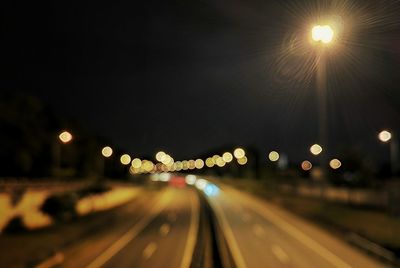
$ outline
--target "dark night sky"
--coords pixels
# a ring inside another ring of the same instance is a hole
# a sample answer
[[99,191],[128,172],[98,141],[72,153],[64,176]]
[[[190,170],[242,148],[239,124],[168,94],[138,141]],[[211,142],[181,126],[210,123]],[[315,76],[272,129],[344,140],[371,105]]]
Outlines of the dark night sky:
[[[192,1],[174,0],[133,2],[112,1],[105,5],[98,2],[74,4],[56,0],[51,6],[33,0],[25,5],[13,3],[2,7],[2,63],[1,86],[8,89],[20,88],[29,90],[51,104],[57,111],[76,117],[102,136],[108,137],[117,145],[135,154],[152,154],[159,149],[168,150],[176,159],[191,157],[227,144],[252,145],[264,151],[272,149],[282,150],[297,159],[306,155],[308,146],[316,141],[317,132],[314,78],[304,81],[290,78],[292,66],[302,66],[296,60],[280,61],[278,56],[289,37],[293,36],[294,29],[303,27],[305,10],[317,10],[316,1],[246,1],[198,0]],[[329,79],[329,138],[334,155],[339,147],[349,144],[368,148],[372,152],[377,149],[376,132],[383,127],[400,131],[400,95],[398,90],[400,59],[400,11],[398,1],[360,1],[350,6],[361,13],[349,12],[360,21],[344,51],[351,51],[351,55],[339,56],[328,63]],[[362,21],[376,21],[366,26]]]

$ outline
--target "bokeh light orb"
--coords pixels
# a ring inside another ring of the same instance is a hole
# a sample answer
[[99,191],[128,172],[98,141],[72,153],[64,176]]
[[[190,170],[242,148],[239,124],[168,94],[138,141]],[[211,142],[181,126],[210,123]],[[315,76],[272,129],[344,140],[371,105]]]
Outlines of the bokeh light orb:
[[206,159],[206,165],[207,167],[212,168],[215,164],[214,160],[212,160],[214,159],[210,157]]
[[271,151],[268,156],[268,157],[270,161],[274,162],[278,161],[280,156],[278,152],[274,151]]
[[166,154],[165,152],[161,151],[160,151],[156,153],[156,160],[160,162],[162,162],[162,160]]
[[329,163],[330,167],[333,169],[338,169],[340,168],[342,164],[340,160],[336,159],[332,159]]
[[222,156],[223,160],[227,163],[230,163],[233,159],[233,155],[229,152],[225,152]]
[[131,158],[128,154],[124,154],[120,157],[120,161],[123,165],[127,165],[131,163]]
[[133,168],[138,169],[142,166],[142,161],[138,158],[136,158],[132,160],[131,165]]
[[301,165],[302,170],[307,171],[311,170],[312,168],[312,163],[310,161],[306,160],[302,162]]
[[202,159],[199,159],[195,160],[195,165],[196,169],[202,169],[204,166],[204,161]]
[[60,133],[59,136],[60,141],[64,143],[69,143],[72,139],[73,137],[71,133],[67,131],[64,131]]
[[108,158],[109,157],[113,154],[113,151],[111,147],[107,146],[105,146],[102,150],[102,154],[103,156]]
[[246,165],[248,161],[247,157],[246,156],[242,156],[244,157],[237,159],[238,164],[241,165]]
[[245,152],[244,149],[240,148],[236,148],[234,151],[234,154],[235,158],[239,159],[244,157],[245,156]]
[[387,131],[388,130],[384,130],[380,132],[378,136],[379,140],[383,142],[387,142],[391,140],[392,136],[391,132]]
[[215,160],[217,161],[215,161],[217,166],[220,167],[224,167],[226,163],[223,159],[224,158],[220,157]]
[[319,155],[322,151],[323,150],[321,146],[319,144],[315,144],[310,147],[310,152],[314,155]]

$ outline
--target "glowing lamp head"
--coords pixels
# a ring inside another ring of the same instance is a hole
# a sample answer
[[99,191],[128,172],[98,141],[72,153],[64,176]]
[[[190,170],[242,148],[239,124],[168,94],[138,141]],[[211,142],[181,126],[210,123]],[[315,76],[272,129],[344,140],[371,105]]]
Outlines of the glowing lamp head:
[[113,151],[111,147],[107,146],[103,148],[102,151],[102,155],[107,158],[111,156],[113,153]]
[[126,165],[130,164],[131,162],[131,157],[127,154],[123,154],[120,158],[120,160],[121,164]]
[[315,144],[310,147],[310,152],[314,155],[319,155],[322,151],[323,150],[321,146],[319,144]]
[[73,138],[71,133],[67,131],[63,131],[63,132],[59,134],[59,138],[61,142],[67,144],[65,143],[69,143],[72,139]]
[[378,136],[379,140],[383,142],[385,142],[385,143],[390,141],[392,137],[392,135],[389,131],[385,130],[384,130],[380,132]]
[[331,26],[327,25],[317,25],[312,28],[312,39],[316,42],[321,42],[325,44],[327,44],[331,42],[333,40],[334,36],[334,32]]

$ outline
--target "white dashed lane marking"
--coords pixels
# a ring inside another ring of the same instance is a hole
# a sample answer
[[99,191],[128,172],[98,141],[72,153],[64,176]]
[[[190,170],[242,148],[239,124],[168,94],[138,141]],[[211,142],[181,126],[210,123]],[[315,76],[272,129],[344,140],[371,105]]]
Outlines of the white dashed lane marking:
[[160,227],[159,231],[162,236],[166,236],[170,231],[170,225],[166,223],[164,224]]
[[282,248],[277,245],[273,245],[271,249],[274,255],[278,258],[281,263],[286,264],[289,262],[289,257]]
[[147,245],[145,249],[143,251],[142,255],[145,260],[149,259],[157,249],[157,244],[153,242],[151,242],[151,243]]

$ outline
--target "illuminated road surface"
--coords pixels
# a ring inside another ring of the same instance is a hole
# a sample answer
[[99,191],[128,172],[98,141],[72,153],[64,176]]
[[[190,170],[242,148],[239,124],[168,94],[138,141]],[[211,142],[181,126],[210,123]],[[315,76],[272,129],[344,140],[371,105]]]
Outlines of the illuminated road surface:
[[219,195],[209,198],[211,203],[219,218],[236,262],[239,268],[248,267],[302,267],[307,268],[314,267],[357,268],[384,267],[349,245],[316,227],[297,217],[265,202],[229,187],[223,186]]
[[[188,186],[181,189],[168,187],[158,192],[154,192],[152,198],[140,197],[139,201],[123,208],[116,210],[118,214],[124,215],[124,221],[118,220],[118,224],[105,228],[82,240],[77,242],[61,251],[62,256],[61,267],[86,267],[90,268],[109,267],[189,267],[194,250],[198,230],[200,201],[194,188]],[[384,266],[341,240],[313,225],[277,207],[227,186],[222,186],[220,192],[214,192],[208,199],[214,211],[238,268],[251,267],[319,267],[354,268],[359,267],[368,268]]]
[[90,268],[101,267],[189,267],[195,244],[198,227],[199,201],[194,190],[170,188],[161,191],[150,204],[142,204],[141,208],[132,213],[132,219],[129,227],[124,226],[124,231],[118,230],[110,230],[83,241],[79,244],[68,249],[63,252],[65,261],[60,267],[86,267]]

